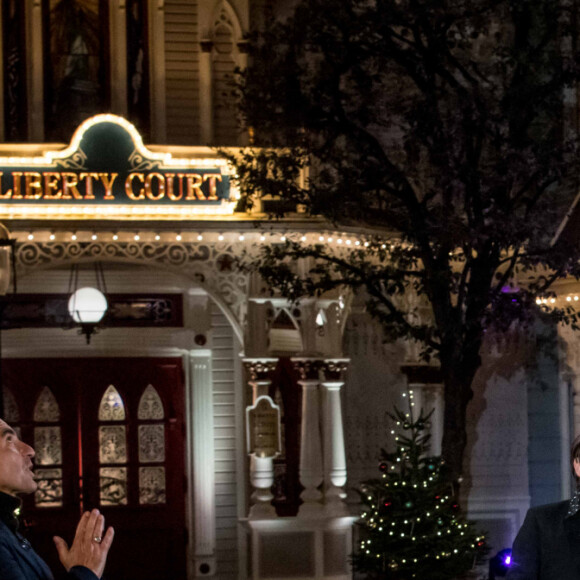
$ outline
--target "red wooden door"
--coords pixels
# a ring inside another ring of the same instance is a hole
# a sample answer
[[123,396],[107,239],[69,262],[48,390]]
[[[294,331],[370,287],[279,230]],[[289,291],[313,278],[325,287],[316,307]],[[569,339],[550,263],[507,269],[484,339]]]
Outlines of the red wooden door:
[[20,428],[22,438],[36,448],[36,471],[39,476],[39,491],[26,499],[23,511],[30,524],[29,536],[33,544],[56,572],[60,568],[51,539],[55,533],[70,541],[81,510],[97,507],[105,514],[107,524],[115,527],[116,534],[105,574],[107,580],[156,580],[185,578],[186,535],[185,530],[184,393],[181,358],[92,358],[88,359],[9,359],[3,361],[6,420]]

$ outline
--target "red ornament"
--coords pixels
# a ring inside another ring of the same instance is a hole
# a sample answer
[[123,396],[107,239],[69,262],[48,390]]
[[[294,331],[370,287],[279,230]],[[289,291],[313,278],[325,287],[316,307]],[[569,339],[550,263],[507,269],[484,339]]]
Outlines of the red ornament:
[[379,464],[379,467],[380,471],[385,472],[388,468],[388,464],[384,462],[383,462]]

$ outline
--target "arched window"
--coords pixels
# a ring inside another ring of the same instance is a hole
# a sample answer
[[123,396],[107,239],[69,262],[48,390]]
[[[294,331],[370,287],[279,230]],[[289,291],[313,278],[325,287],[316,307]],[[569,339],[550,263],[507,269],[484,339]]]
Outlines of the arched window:
[[164,423],[165,413],[162,401],[156,389],[150,383],[145,389],[140,399],[137,414],[139,422],[138,430],[139,448],[139,503],[143,505],[160,504],[166,503],[166,492],[165,469],[164,463],[166,458],[165,447],[165,427]]
[[21,142],[29,140],[68,142],[80,123],[95,114],[109,111],[124,116],[135,125],[148,142],[151,137],[151,89],[158,95],[165,90],[163,76],[158,75],[152,84],[149,68],[152,54],[160,67],[164,58],[164,25],[164,11],[155,9],[148,0],[127,0],[123,2],[110,2],[106,0],[37,0],[31,2],[20,0],[2,0],[1,5],[1,45],[4,57],[0,66],[0,136],[4,141]]
[[13,427],[20,422],[20,411],[14,395],[11,390],[7,387],[3,385],[2,392],[3,398],[4,418],[7,423]]
[[59,507],[63,505],[63,484],[62,467],[63,461],[62,444],[61,415],[58,403],[51,389],[45,386],[41,391],[36,401],[33,412],[35,461],[37,467],[35,471],[38,485],[34,499],[36,507]]
[[44,0],[43,6],[44,34],[44,52],[45,84],[44,89],[45,105],[45,138],[50,141],[68,142],[77,127],[85,120],[109,107],[108,53],[107,34],[109,20],[107,4],[99,0]]
[[100,504],[106,506],[115,506],[126,505],[128,501],[127,489],[128,485],[128,465],[126,417],[125,405],[118,391],[113,384],[106,389],[101,400],[98,411],[99,427],[99,448]]

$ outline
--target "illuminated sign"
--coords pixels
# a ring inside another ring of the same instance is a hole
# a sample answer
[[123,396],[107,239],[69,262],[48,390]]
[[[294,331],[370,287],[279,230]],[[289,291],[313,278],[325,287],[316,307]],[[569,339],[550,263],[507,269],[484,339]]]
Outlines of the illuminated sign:
[[58,150],[47,150],[35,156],[0,156],[0,217],[32,217],[71,218],[86,217],[112,219],[188,219],[194,216],[232,214],[235,204],[227,164],[223,159],[208,156],[205,148],[178,148],[184,155],[177,158],[170,152],[158,152],[145,147],[136,128],[123,118],[108,114],[96,116],[84,122],[76,131],[69,146]]

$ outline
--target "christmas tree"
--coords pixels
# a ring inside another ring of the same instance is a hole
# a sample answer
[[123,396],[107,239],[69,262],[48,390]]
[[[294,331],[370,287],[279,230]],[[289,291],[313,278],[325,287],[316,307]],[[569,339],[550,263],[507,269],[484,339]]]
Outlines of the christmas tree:
[[390,453],[383,450],[379,468],[382,477],[365,482],[359,491],[364,507],[360,524],[361,530],[359,546],[352,559],[354,569],[367,579],[409,580],[451,580],[472,569],[487,552],[484,534],[477,532],[461,513],[457,497],[459,481],[453,481],[447,476],[444,463],[440,458],[428,455],[430,435],[427,431],[431,414],[425,416],[422,409],[418,418],[413,418],[412,391],[407,398],[410,412],[405,413],[396,408],[390,416],[397,425],[391,432],[395,437],[396,450]]

